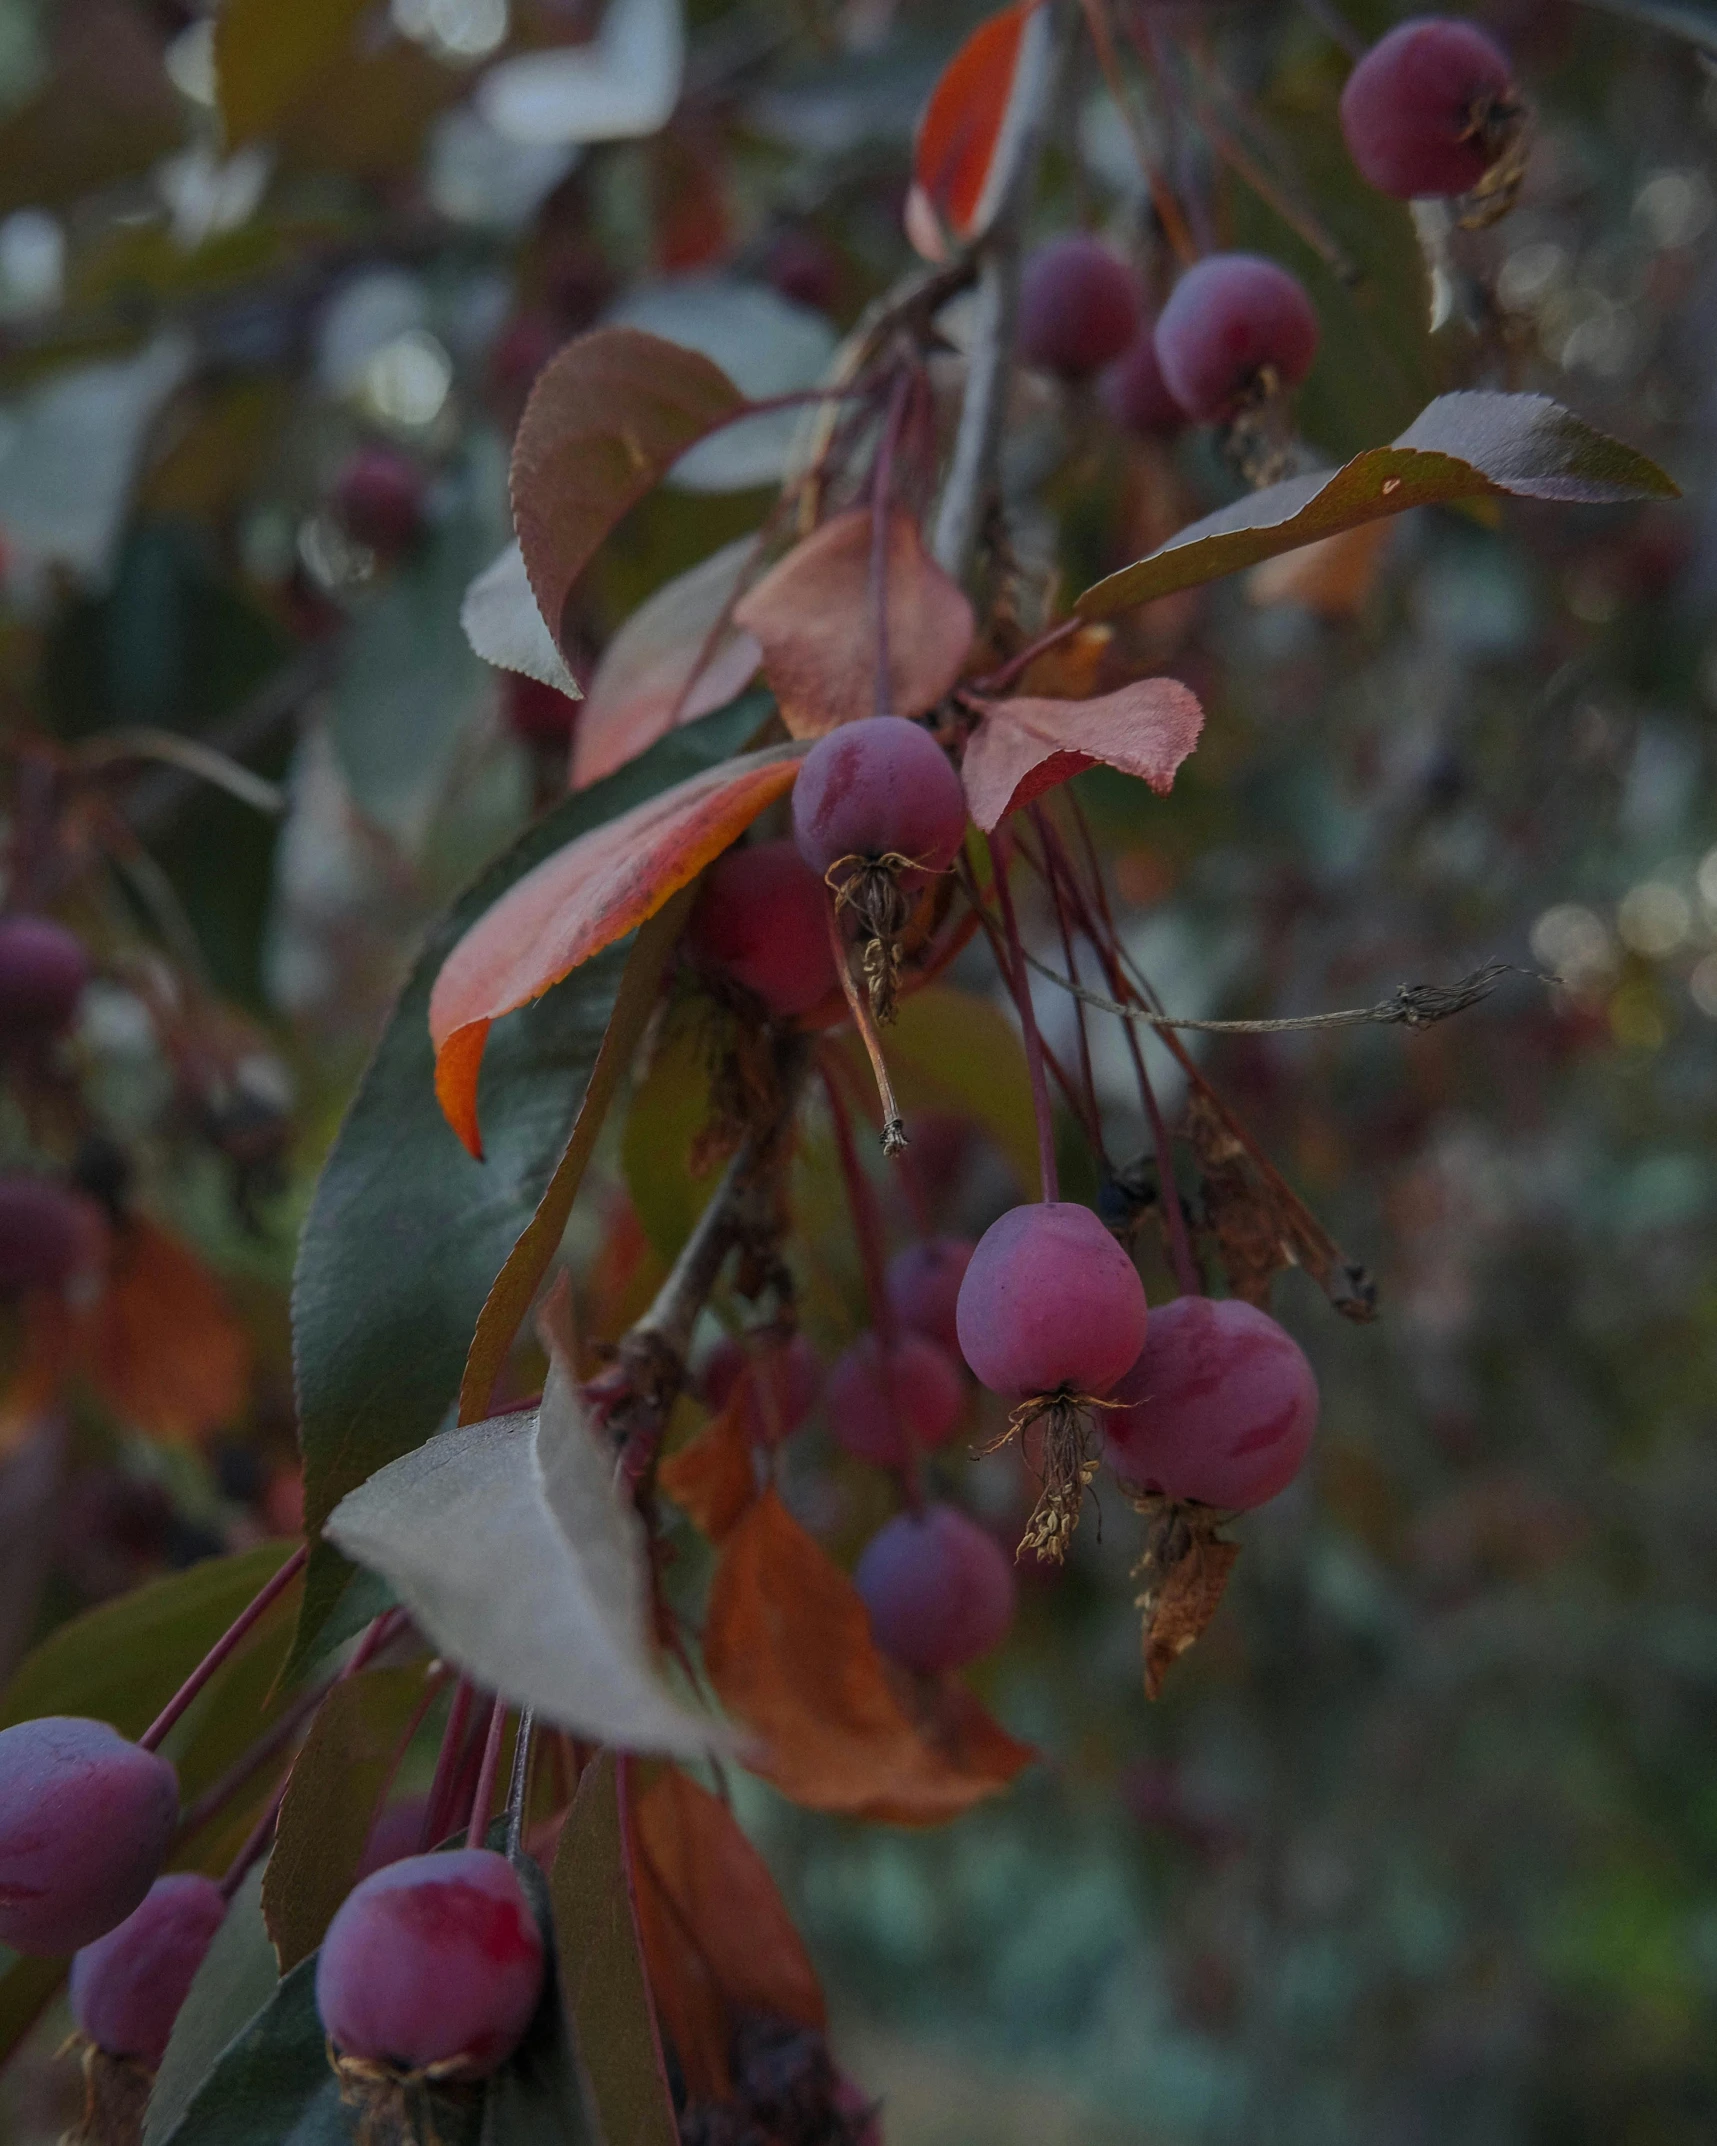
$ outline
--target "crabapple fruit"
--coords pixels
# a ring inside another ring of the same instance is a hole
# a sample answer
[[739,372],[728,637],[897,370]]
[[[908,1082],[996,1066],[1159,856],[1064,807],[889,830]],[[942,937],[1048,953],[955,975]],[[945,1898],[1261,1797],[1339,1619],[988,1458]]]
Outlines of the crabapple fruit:
[[1074,1202],[1019,1205],[1002,1215],[979,1240],[960,1287],[957,1303],[957,1335],[967,1363],[985,1387],[1020,1402],[1056,1394],[1103,1396],[1131,1366],[1145,1340],[1147,1311],[1143,1287],[1132,1261],[1092,1210]]
[[1320,335],[1315,308],[1300,281],[1276,262],[1244,252],[1210,255],[1189,270],[1175,287],[1156,324],[1154,341],[1163,378],[1178,404],[1194,420],[1209,421],[1232,417],[1256,391],[1261,373],[1269,367],[1283,388],[1296,386],[1310,369]]
[[807,866],[792,841],[784,838],[729,850],[709,869],[687,931],[687,945],[695,961],[724,974],[759,998],[771,1015],[786,1020],[804,1013],[839,987],[827,924],[828,894],[819,876]]
[[1124,1480],[1173,1499],[1239,1510],[1258,1506],[1287,1487],[1304,1460],[1318,1417],[1318,1391],[1313,1370],[1299,1347],[1275,1319],[1243,1300],[1181,1296],[1153,1310],[1143,1351],[1114,1392],[1128,1406],[1109,1415],[1106,1426],[1110,1463]]
[[321,1947],[316,1974],[316,2000],[324,2027],[340,2055],[405,2071],[440,2069],[443,2076],[478,2080],[499,2068],[521,2040],[539,2001],[544,1975],[543,1941],[521,1883],[504,1856],[488,1849],[468,1849],[402,1858],[370,1874],[353,1889],[335,1915]]
[[368,445],[353,451],[336,476],[333,489],[334,515],[350,537],[386,558],[402,553],[416,540],[424,524],[425,482],[416,464],[388,446]]
[[122,1923],[141,1903],[160,1870],[178,1818],[178,1778],[169,1762],[129,1741],[106,1723],[80,1717],[40,1717],[0,1731],[0,1941],[25,1954],[71,1954]]
[[1099,396],[1112,421],[1121,429],[1142,437],[1168,437],[1184,428],[1187,415],[1167,386],[1157,353],[1153,326],[1143,326],[1124,353],[1105,369],[1098,383]]
[[959,1289],[975,1246],[967,1239],[948,1237],[929,1238],[904,1248],[890,1263],[887,1274],[887,1293],[900,1324],[937,1342],[950,1351],[958,1351],[956,1312]]
[[966,806],[960,779],[949,760],[924,729],[902,718],[883,715],[843,725],[819,741],[804,759],[792,795],[793,835],[802,859],[820,877],[849,856],[873,861],[897,855],[930,872],[949,868],[965,836]]
[[743,1375],[747,1381],[742,1414],[747,1435],[754,1444],[775,1445],[795,1433],[814,1409],[823,1383],[822,1366],[810,1342],[800,1333],[789,1336],[763,1335],[747,1342],[725,1336],[711,1352],[703,1368],[700,1383],[703,1396],[713,1409],[725,1409]]
[[212,1878],[184,1871],[159,1878],[128,1918],[76,1954],[70,1969],[70,2005],[77,2026],[107,2054],[137,2060],[152,2070],[159,2066],[180,2009],[226,1911],[226,1901]]
[[63,1031],[72,1021],[90,976],[90,961],[82,941],[70,930],[49,917],[18,913],[0,918],[0,1046],[24,1044]]
[[902,1331],[885,1353],[879,1334],[872,1331],[862,1334],[832,1365],[825,1392],[826,1415],[837,1442],[852,1455],[881,1466],[905,1466],[915,1450],[942,1445],[955,1433],[963,1410],[964,1396],[958,1367],[947,1351],[918,1332]]
[[33,1289],[62,1288],[78,1274],[91,1271],[100,1261],[103,1221],[94,1201],[45,1177],[22,1174],[0,1178],[0,1299],[12,1298]]
[[1371,186],[1396,198],[1447,197],[1468,193],[1482,178],[1501,148],[1496,129],[1515,117],[1510,64],[1503,50],[1478,25],[1456,18],[1423,17],[1401,22],[1360,58],[1344,84],[1339,106],[1342,131],[1356,167]]
[[883,1653],[924,1675],[963,1667],[991,1650],[1004,1638],[1015,1614],[1016,1584],[1012,1564],[997,1542],[965,1514],[945,1503],[933,1502],[917,1512],[902,1512],[886,1523],[865,1548],[854,1571],[855,1584],[867,1607],[876,1644]]
[[1077,380],[1098,371],[1125,352],[1140,325],[1141,297],[1137,280],[1129,264],[1103,242],[1085,233],[1055,239],[1033,251],[1023,267],[1019,296],[1019,351],[1025,363]]

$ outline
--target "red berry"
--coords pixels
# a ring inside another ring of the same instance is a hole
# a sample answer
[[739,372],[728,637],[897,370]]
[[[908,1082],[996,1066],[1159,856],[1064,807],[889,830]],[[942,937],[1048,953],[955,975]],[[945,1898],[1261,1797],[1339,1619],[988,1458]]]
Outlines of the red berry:
[[1144,326],[1121,357],[1105,370],[1099,383],[1099,395],[1112,420],[1120,428],[1142,437],[1167,437],[1183,429],[1187,416],[1164,381],[1152,326]]
[[855,1456],[880,1466],[906,1466],[914,1450],[940,1446],[954,1434],[963,1411],[964,1395],[957,1365],[945,1350],[922,1335],[908,1331],[900,1333],[886,1355],[876,1332],[863,1333],[834,1363],[825,1390],[825,1414],[838,1444]]
[[1509,61],[1498,45],[1476,25],[1461,19],[1429,17],[1402,22],[1363,55],[1346,80],[1340,102],[1341,127],[1356,167],[1373,188],[1399,198],[1459,196],[1478,184],[1493,159],[1496,145],[1487,122],[1513,99]]
[[1070,378],[1084,378],[1124,353],[1139,327],[1142,304],[1137,280],[1129,264],[1098,239],[1081,234],[1060,238],[1036,249],[1024,264],[1019,297],[1019,351],[1025,362]]
[[162,1866],[178,1817],[178,1780],[169,1762],[126,1740],[107,1724],[78,1717],[42,1717],[0,1731],[0,1942],[27,1954],[68,1955],[122,1923],[141,1903]]
[[761,1000],[770,1014],[785,1020],[804,1013],[839,988],[827,922],[830,897],[820,877],[805,864],[791,840],[785,838],[729,850],[709,869],[687,932],[688,951],[705,967],[722,972]]
[[1318,318],[1301,282],[1275,262],[1247,253],[1212,255],[1189,270],[1172,292],[1155,329],[1155,348],[1165,382],[1178,403],[1193,418],[1205,422],[1231,416],[1254,389],[1261,368],[1272,366],[1282,387],[1295,387],[1309,370],[1318,342]]
[[189,1988],[227,1909],[216,1882],[196,1873],[179,1873],[159,1878],[127,1920],[75,1954],[70,1971],[70,2007],[79,2029],[109,2055],[133,2058],[152,2070],[158,2067]]
[[507,672],[503,682],[505,720],[511,733],[523,743],[548,749],[565,748],[569,743],[576,725],[579,705],[570,695],[523,673]]
[[906,1248],[890,1263],[887,1278],[888,1297],[901,1324],[936,1341],[950,1351],[958,1351],[956,1312],[959,1289],[975,1246],[967,1239],[943,1237],[924,1240]]
[[743,1404],[745,1430],[754,1444],[775,1445],[793,1434],[812,1413],[823,1384],[822,1366],[810,1342],[801,1333],[785,1338],[770,1334],[744,1341],[728,1336],[719,1341],[704,1365],[700,1383],[703,1396],[713,1409],[725,1409],[742,1377],[747,1381]]
[[1243,1300],[1181,1296],[1153,1311],[1143,1352],[1114,1392],[1129,1406],[1106,1420],[1110,1462],[1126,1481],[1173,1498],[1237,1510],[1254,1507],[1279,1493],[1298,1472],[1309,1446],[1318,1415],[1318,1391],[1312,1368],[1295,1342],[1273,1318]]
[[928,733],[913,722],[889,715],[843,725],[817,743],[803,761],[792,795],[793,836],[803,859],[819,877],[847,857],[876,859],[897,854],[934,873],[949,868],[965,836],[966,806],[959,775]]
[[403,1858],[362,1879],[339,1908],[322,1943],[316,1974],[317,2005],[326,2031],[342,2055],[407,2071],[447,2066],[444,2076],[477,2079],[494,2071],[516,2048],[536,2008],[544,1979],[542,1938],[519,1880],[504,1857],[487,1849],[467,1849]]
[[884,1525],[863,1551],[853,1577],[868,1610],[875,1642],[882,1652],[923,1675],[960,1668],[992,1650],[1005,1637],[1014,1616],[1016,1587],[1013,1565],[996,1541],[962,1512],[944,1503],[930,1503],[919,1512],[902,1512]]
[[425,482],[416,464],[391,448],[373,445],[359,448],[346,461],[335,480],[333,501],[336,517],[353,540],[388,558],[407,550],[423,530]]
[[44,1177],[21,1175],[0,1178],[0,1299],[12,1298],[33,1289],[62,1288],[79,1275],[92,1272],[100,1262],[104,1227],[98,1207],[88,1198]]
[[1129,1257],[1090,1209],[1072,1202],[1021,1205],[1005,1213],[980,1239],[961,1286],[957,1306],[958,1336],[965,1360],[984,1385],[1006,1398],[1024,1402],[1065,1390],[1070,1395],[1104,1396],[1135,1360],[1145,1338],[1147,1312],[1143,1287]]
[[71,1023],[90,975],[90,960],[82,942],[74,933],[51,918],[14,913],[0,919],[0,1048],[29,1042],[61,1031]]

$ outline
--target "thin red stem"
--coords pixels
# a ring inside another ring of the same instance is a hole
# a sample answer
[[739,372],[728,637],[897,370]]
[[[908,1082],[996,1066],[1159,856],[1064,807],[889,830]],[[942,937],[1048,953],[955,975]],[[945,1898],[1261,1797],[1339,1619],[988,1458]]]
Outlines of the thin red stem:
[[874,713],[880,717],[892,713],[893,695],[888,623],[888,581],[890,522],[893,486],[893,463],[912,376],[903,366],[896,377],[883,423],[872,472],[870,590],[875,617],[876,656]]
[[483,1847],[498,1777],[507,1711],[504,1701],[498,1694],[492,1703],[467,1833],[467,1848]]
[[1031,997],[1028,972],[1006,872],[997,859],[995,879],[1009,959],[1010,982],[1022,1027],[1037,1130],[1043,1201],[1053,1203],[1059,1200],[1058,1172],[1054,1146],[1054,1126],[1045,1073],[1044,1054]]
[[[1079,980],[1074,947],[1061,878],[1051,846],[1049,825],[1041,805],[1034,804],[1029,811],[1043,851],[1040,875],[1050,895],[1069,981],[1076,984]],[[1095,1151],[1107,1171],[1108,1161],[1102,1135],[1101,1113],[1096,1092],[1084,1001],[1075,996],[1073,1002],[1081,1080],[1088,1134]]]
[[225,1663],[263,1615],[286,1590],[305,1565],[308,1557],[308,1544],[301,1545],[251,1601],[193,1671],[138,1740],[144,1750],[155,1750],[214,1674]]

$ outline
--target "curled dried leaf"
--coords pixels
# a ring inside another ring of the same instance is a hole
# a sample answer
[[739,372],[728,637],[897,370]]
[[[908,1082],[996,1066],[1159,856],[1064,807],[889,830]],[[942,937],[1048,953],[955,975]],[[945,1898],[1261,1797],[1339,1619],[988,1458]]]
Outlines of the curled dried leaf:
[[1208,1508],[1176,1504],[1160,1497],[1136,1501],[1146,1521],[1145,1547],[1132,1572],[1141,1585],[1135,1604],[1141,1611],[1145,1690],[1150,1699],[1158,1698],[1169,1667],[1203,1634],[1219,1607],[1240,1547],[1218,1535],[1218,1516]]

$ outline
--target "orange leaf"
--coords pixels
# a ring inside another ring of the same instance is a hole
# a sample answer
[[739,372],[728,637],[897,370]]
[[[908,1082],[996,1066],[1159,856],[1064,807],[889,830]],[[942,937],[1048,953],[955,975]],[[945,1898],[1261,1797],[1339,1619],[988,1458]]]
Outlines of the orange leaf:
[[634,1816],[635,1868],[640,1929],[656,2009],[676,2048],[692,2100],[722,2100],[731,2091],[727,2057],[734,2026],[744,2014],[765,2014],[822,2032],[826,2026],[826,2007],[816,1972],[768,1869],[725,1805],[679,1770],[664,1770],[637,1802]]
[[1152,678],[1086,702],[1019,697],[992,704],[967,743],[961,771],[973,819],[985,832],[1050,788],[1095,763],[1102,762],[1145,780],[1159,792],[1167,792],[1177,769],[1198,740],[1203,720],[1199,703],[1187,687],[1171,678]]
[[705,1634],[705,1666],[724,1705],[756,1734],[764,1749],[751,1764],[786,1795],[807,1807],[920,1825],[953,1817],[1004,1785],[1033,1754],[993,1725],[994,1735],[974,1729],[972,1710],[989,1720],[971,1696],[952,1703],[964,1726],[950,1743],[933,1718],[930,1737],[910,1717],[872,1640],[867,1613],[855,1587],[790,1515],[773,1490],[767,1490],[730,1531],[712,1591]]
[[998,210],[1010,159],[1006,153],[1021,110],[1048,55],[1049,22],[1034,0],[1023,0],[984,21],[959,47],[939,78],[919,122],[914,149],[913,179],[907,214],[907,233],[916,250],[933,262],[946,259],[956,243],[981,235]]
[[250,1366],[249,1340],[234,1319],[215,1279],[189,1249],[150,1222],[138,1218],[118,1230],[107,1290],[83,1320],[84,1370],[113,1413],[156,1438],[196,1438],[230,1423],[245,1404]]
[[[872,515],[866,507],[836,515],[788,553],[735,607],[734,620],[762,645],[764,670],[788,728],[797,737],[816,737],[841,724],[876,713],[877,622],[871,571]],[[972,608],[962,590],[927,553],[913,517],[898,507],[890,514],[886,573],[889,713],[911,718],[926,711],[947,693],[959,676],[976,628]]]
[[573,340],[542,370],[533,387],[514,440],[510,477],[514,519],[529,581],[541,613],[558,643],[567,597],[598,547],[623,516],[698,439],[745,408],[744,399],[715,363],[695,352],[638,329],[607,326]]
[[691,1441],[661,1463],[657,1474],[660,1484],[712,1543],[721,1544],[756,1495],[757,1488],[746,1416],[749,1370],[743,1371],[725,1408],[698,1431]]
[[448,1120],[473,1154],[481,1157],[476,1105],[478,1076],[488,1027],[494,1019],[533,1000],[588,959],[647,919],[793,785],[804,748],[787,745],[735,759],[703,772],[577,838],[526,874],[462,936],[441,968],[431,994],[428,1022],[437,1053],[436,1090]]

